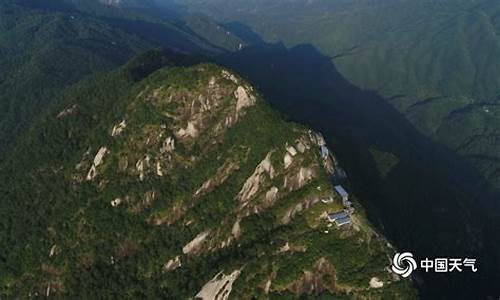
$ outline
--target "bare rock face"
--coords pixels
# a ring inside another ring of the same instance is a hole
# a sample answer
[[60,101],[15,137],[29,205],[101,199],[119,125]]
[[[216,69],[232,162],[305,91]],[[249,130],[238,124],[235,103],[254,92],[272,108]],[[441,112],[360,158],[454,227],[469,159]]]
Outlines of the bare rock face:
[[111,202],[111,206],[114,207],[118,207],[121,203],[122,205],[123,200],[121,198],[117,198],[112,201]]
[[108,151],[106,147],[101,147],[94,159],[94,161],[93,163],[96,167],[100,165],[105,155]]
[[199,132],[195,124],[196,123],[192,121],[188,122],[188,123],[186,128],[181,128],[181,129],[177,131],[176,135],[180,138],[191,137],[191,138],[195,138],[198,136]]
[[299,138],[296,142],[295,148],[301,153],[305,153],[307,150],[311,149],[311,137],[310,133],[308,137],[308,135],[304,135]]
[[377,288],[382,288],[384,285],[383,281],[376,277],[372,277],[369,283],[370,288],[379,289]]
[[163,144],[160,150],[161,153],[166,153],[171,152],[175,150],[175,141],[173,137],[167,137],[163,143]]
[[297,149],[296,151],[295,147],[291,146],[288,146],[286,149],[289,154],[293,157],[297,155]]
[[259,191],[260,185],[267,177],[274,178],[274,174],[275,172],[271,160],[272,151],[267,154],[265,159],[257,166],[254,172],[246,181],[243,187],[239,193],[237,197],[240,202],[244,205]]
[[313,132],[311,131],[309,132],[311,141],[317,145],[317,146],[321,146],[326,145],[326,142],[322,134],[318,132]]
[[72,115],[76,113],[77,113],[78,109],[78,105],[75,104],[67,108],[60,112],[57,116],[58,119],[61,119],[67,116]]
[[[256,98],[252,92],[252,88],[242,82],[234,75],[224,69],[218,76],[212,73],[187,88],[180,88],[169,86],[148,87],[137,96],[137,100],[146,102],[172,120],[164,129],[173,133],[176,138],[176,142],[183,144],[188,149],[195,143],[201,144],[212,142],[221,136],[239,120],[245,113],[245,108],[256,104]],[[173,148],[172,140],[167,140],[163,148],[162,152],[170,152]],[[205,74],[209,68],[199,66],[193,70],[199,74]]]
[[283,161],[285,169],[288,169],[291,164],[292,164],[293,160],[292,155],[291,155],[287,152],[284,157]]
[[237,100],[236,109],[237,113],[239,113],[243,108],[248,107],[254,105],[256,100],[254,96],[249,94],[246,89],[242,86],[238,86],[237,90],[235,92],[235,96]]
[[159,161],[157,161],[156,164],[156,172],[157,176],[162,177],[163,175],[163,171],[161,166],[161,162]]
[[289,242],[286,242],[285,245],[284,245],[281,247],[280,248],[278,251],[280,253],[286,252],[290,251],[290,246]]
[[266,202],[270,203],[274,202],[277,198],[277,197],[279,190],[277,187],[273,186],[266,193],[266,197],[265,195]]
[[222,76],[226,79],[231,80],[233,83],[238,84],[239,84],[239,81],[235,75],[230,73],[229,71],[225,70],[222,71]]
[[145,174],[147,170],[149,167],[150,160],[150,156],[149,155],[145,155],[143,159],[139,159],[136,164],[136,169],[139,174],[139,177],[140,181],[143,181],[145,177]]
[[201,290],[195,297],[196,299],[209,300],[227,300],[232,290],[232,285],[238,278],[242,270],[236,270],[228,275],[224,275],[222,272],[216,275],[212,280],[208,282],[203,286]]
[[309,167],[301,167],[297,173],[293,175],[290,175],[285,177],[283,187],[289,191],[293,191],[302,188],[306,184],[312,180],[316,175],[314,169],[313,169]]
[[299,141],[296,146],[298,150],[300,153],[304,153],[306,150],[306,146],[300,141]]
[[163,266],[163,270],[166,272],[174,271],[175,270],[181,267],[182,265],[180,258],[180,256],[176,256],[175,258],[171,259]]
[[209,235],[211,231],[204,231],[196,236],[194,239],[183,247],[183,253],[187,255],[192,254],[200,250],[204,242]]
[[234,224],[232,228],[231,234],[232,232],[233,237],[238,238],[241,234],[240,220],[237,220]]
[[124,119],[123,121],[113,127],[111,134],[112,137],[115,137],[119,135],[123,132],[127,125],[126,121]]
[[108,153],[108,149],[105,147],[101,147],[94,159],[92,166],[87,175],[86,180],[89,181],[93,180],[97,175],[97,167],[103,162],[104,156]]
[[54,256],[56,254],[57,246],[58,245],[53,245],[50,250],[49,254],[49,258]]

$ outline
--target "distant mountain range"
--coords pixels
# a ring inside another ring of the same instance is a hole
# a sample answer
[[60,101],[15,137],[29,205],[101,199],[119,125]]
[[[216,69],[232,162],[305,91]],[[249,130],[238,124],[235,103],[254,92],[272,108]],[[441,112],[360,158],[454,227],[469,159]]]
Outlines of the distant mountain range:
[[497,141],[500,136],[500,120],[498,106],[500,91],[500,18],[500,5],[498,1],[486,0],[470,1],[454,0],[436,1],[432,0],[414,1],[396,0],[374,1],[254,1],[189,0],[177,2],[194,11],[207,13],[222,22],[240,22],[249,26],[267,42],[283,41],[287,46],[311,44],[330,57],[343,76],[360,88],[376,91],[410,120],[422,132],[456,151],[476,166],[490,183],[500,187],[500,145]]

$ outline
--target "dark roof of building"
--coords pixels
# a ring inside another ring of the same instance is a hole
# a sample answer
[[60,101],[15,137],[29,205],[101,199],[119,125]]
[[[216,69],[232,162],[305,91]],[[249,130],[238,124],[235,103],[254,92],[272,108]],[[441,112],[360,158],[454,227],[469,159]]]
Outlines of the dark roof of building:
[[337,193],[343,197],[348,197],[348,194],[344,188],[340,185],[336,185],[335,187],[334,185],[334,189],[338,192]]
[[351,220],[349,216],[348,216],[335,220],[336,224],[339,226],[343,225],[348,224],[352,221]]
[[349,217],[348,213],[344,211],[340,212],[334,213],[330,213],[328,216],[328,217],[330,220],[335,221],[339,219],[346,218],[344,217]]

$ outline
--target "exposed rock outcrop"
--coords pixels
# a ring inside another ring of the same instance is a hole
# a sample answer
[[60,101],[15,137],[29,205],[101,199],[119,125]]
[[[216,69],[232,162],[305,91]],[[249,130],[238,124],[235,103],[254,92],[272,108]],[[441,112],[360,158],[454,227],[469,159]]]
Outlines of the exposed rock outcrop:
[[308,150],[311,149],[311,135],[309,134],[303,134],[296,142],[296,148],[300,153],[304,153]]
[[183,247],[183,253],[187,255],[192,254],[200,250],[204,242],[209,235],[211,231],[204,231],[196,236],[194,239]]
[[246,181],[243,187],[238,194],[237,198],[242,204],[243,207],[247,205],[245,204],[259,191],[260,185],[268,176],[270,179],[274,178],[275,171],[272,165],[271,158],[273,152],[272,151],[267,154],[265,159],[257,166],[254,172]]
[[286,149],[289,154],[293,157],[293,156],[297,155],[297,150],[292,146],[288,146]]
[[53,257],[56,253],[57,247],[57,245],[53,245],[50,250],[49,254],[49,258]]
[[115,137],[121,134],[125,129],[127,125],[126,121],[124,119],[123,121],[113,127],[111,134],[112,137]]
[[93,161],[93,163],[87,175],[86,180],[89,181],[93,180],[97,175],[97,167],[103,162],[104,156],[108,153],[108,149],[105,147],[101,147],[97,154],[96,155]]
[[376,277],[372,277],[369,283],[370,288],[379,289],[377,288],[382,288],[384,285],[383,281]]
[[289,191],[292,191],[297,190],[301,188],[306,184],[312,180],[315,176],[316,175],[314,169],[310,167],[300,167],[299,171],[295,174],[286,176],[284,180],[283,187]]
[[284,160],[283,161],[285,169],[289,169],[287,168],[292,164],[293,160],[292,155],[291,155],[287,152],[284,157]]
[[118,207],[121,203],[122,205],[123,200],[121,198],[117,198],[112,201],[111,202],[111,206],[114,207]]
[[222,76],[226,79],[231,80],[233,83],[238,84],[239,84],[239,81],[235,75],[226,70],[223,70],[222,72]]
[[78,105],[75,104],[70,107],[69,107],[58,113],[57,118],[60,119],[61,119],[67,116],[75,114],[78,110]]
[[194,298],[205,300],[227,300],[232,290],[232,285],[238,278],[242,270],[236,270],[228,275],[224,275],[222,272],[216,275],[211,281],[207,282],[197,294]]
[[143,181],[145,177],[145,174],[146,172],[149,167],[150,160],[150,156],[149,155],[145,155],[143,158],[138,160],[136,164],[136,169],[139,175],[140,182],[141,181]]
[[309,131],[310,139],[314,143],[318,146],[321,146],[326,145],[326,142],[322,134],[318,132]]
[[176,256],[175,258],[171,259],[163,266],[163,270],[166,272],[170,272],[175,270],[181,267],[182,265],[180,258],[180,256]]
[[277,198],[277,197],[279,190],[277,187],[273,186],[266,192],[266,194],[265,198],[266,202],[270,203],[274,202]]
[[234,236],[232,237],[239,238],[241,234],[240,220],[238,219],[234,224],[232,228],[231,234]]
[[167,137],[164,141],[160,150],[161,153],[166,153],[171,152],[175,150],[175,141],[173,137]]
[[188,137],[195,138],[198,136],[199,132],[194,121],[189,121],[186,128],[182,128],[180,129],[176,132],[176,136],[182,139],[183,138]]
[[255,104],[256,100],[254,96],[248,93],[246,89],[242,86],[238,86],[237,90],[235,92],[235,96],[237,100],[236,107],[236,112],[239,113],[243,108],[248,107],[249,107]]

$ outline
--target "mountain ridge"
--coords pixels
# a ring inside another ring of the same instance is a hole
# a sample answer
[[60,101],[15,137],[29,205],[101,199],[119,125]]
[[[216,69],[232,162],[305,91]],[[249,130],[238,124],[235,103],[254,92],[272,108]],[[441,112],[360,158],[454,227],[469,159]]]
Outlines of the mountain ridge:
[[[0,189],[10,200],[2,202],[1,243],[5,246],[0,253],[2,267],[10,271],[1,278],[1,296],[37,295],[76,296],[116,295],[185,298],[204,292],[204,285],[234,276],[231,295],[238,298],[257,296],[314,295],[415,295],[409,284],[388,271],[392,250],[385,239],[373,230],[364,217],[363,210],[352,196],[356,208],[350,229],[335,228],[326,221],[325,212],[342,210],[341,202],[334,192],[327,173],[338,167],[335,158],[324,160],[319,151],[324,142],[321,136],[300,125],[285,122],[265,104],[257,91],[235,73],[212,64],[206,64],[170,57],[171,53],[154,52],[145,55],[120,70],[80,88],[30,132],[17,149],[18,161],[9,161]],[[31,181],[29,191],[22,187]],[[325,197],[335,199],[323,204]]]
[[375,91],[410,120],[415,127],[435,141],[451,148],[474,164],[487,180],[499,188],[497,154],[499,150],[495,142],[498,132],[497,102],[500,67],[496,58],[500,53],[498,13],[500,9],[498,2],[490,0],[470,1],[453,0],[441,1],[408,1],[392,0],[379,3],[372,1],[274,1],[270,3],[263,1],[233,1],[229,4],[217,0],[205,1],[176,2],[192,12],[203,12],[223,23],[240,22],[250,27],[268,43],[283,42],[288,49],[303,44],[311,44],[330,58],[343,76],[361,89]]

